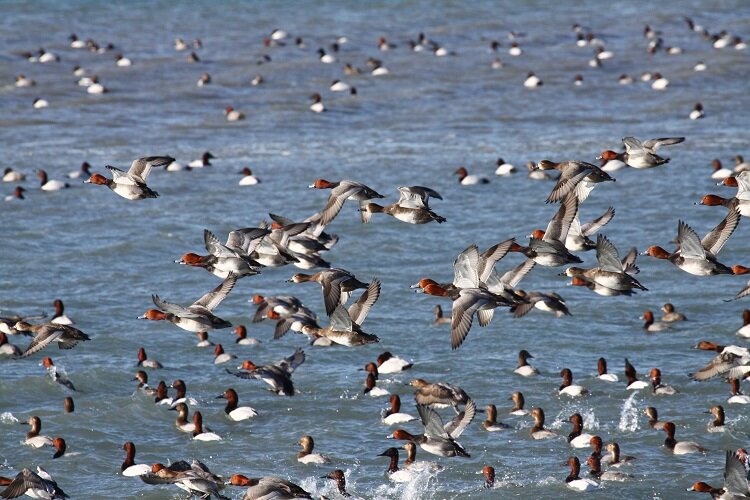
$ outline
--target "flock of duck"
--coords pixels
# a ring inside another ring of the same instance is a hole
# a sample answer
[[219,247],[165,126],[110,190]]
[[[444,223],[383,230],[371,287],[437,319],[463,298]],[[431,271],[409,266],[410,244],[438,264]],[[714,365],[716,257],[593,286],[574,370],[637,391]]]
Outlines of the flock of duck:
[[[207,229],[203,233],[205,254],[187,252],[174,262],[190,267],[203,268],[222,282],[184,306],[164,299],[171,293],[154,285],[153,307],[144,311],[139,319],[167,322],[199,337],[198,347],[214,347],[214,365],[238,365],[224,370],[227,389],[215,397],[227,400],[223,411],[228,420],[243,426],[264,411],[240,404],[236,386],[244,380],[262,380],[280,398],[296,395],[292,375],[317,348],[351,348],[381,342],[377,335],[364,330],[363,323],[381,295],[381,280],[361,281],[353,272],[332,266],[324,257],[340,240],[327,229],[350,204],[362,223],[381,224],[372,214],[384,214],[406,224],[441,224],[451,215],[434,212],[431,202],[444,199],[435,189],[423,186],[394,186],[400,197],[392,203],[381,202],[391,190],[381,192],[359,181],[318,179],[308,187],[328,194],[319,211],[298,221],[270,213],[271,223],[231,230],[224,240]],[[638,255],[669,261],[677,270],[697,276],[750,275],[750,267],[719,261],[719,252],[729,242],[743,216],[750,216],[750,165],[738,156],[733,171],[714,162],[712,177],[737,190],[735,197],[705,196],[700,204],[725,207],[727,213],[702,239],[687,221],[678,220],[674,251],[655,245],[640,253],[633,247],[624,256],[602,231],[615,215],[613,206],[591,222],[581,223],[578,209],[593,193],[614,188],[616,170],[661,168],[670,161],[661,148],[678,146],[690,137],[668,137],[646,140],[624,137],[622,153],[602,147],[598,166],[585,160],[541,161],[528,167],[528,178],[555,182],[545,202],[559,205],[545,229],[532,229],[526,244],[511,235],[483,251],[473,243],[454,258],[452,281],[435,278],[448,265],[435,262],[435,276],[425,276],[410,287],[435,298],[435,326],[450,328],[450,348],[459,350],[475,325],[487,328],[499,308],[519,318],[535,310],[561,317],[571,313],[559,294],[520,289],[520,282],[537,266],[558,268],[569,283],[606,297],[649,291],[648,279],[639,278]],[[417,449],[441,457],[471,457],[472,452],[457,441],[480,413],[486,418],[477,432],[503,432],[513,427],[498,420],[499,409],[492,403],[479,409],[476,400],[455,383],[411,378],[417,415],[401,411],[401,398],[378,385],[381,375],[419,372],[419,365],[384,351],[373,361],[357,367],[365,372],[364,394],[389,398],[390,404],[377,421],[387,426],[401,426],[387,437],[404,443],[401,448],[383,446],[383,465],[391,482],[409,482],[422,472],[442,473],[447,464],[416,460]],[[208,339],[211,331],[233,329],[238,347],[256,345],[244,325],[235,325],[220,316],[219,307],[235,288],[259,273],[291,265],[314,273],[294,273],[279,296],[253,295],[253,323],[274,322],[274,340],[291,332],[308,337],[311,350],[297,349],[282,360],[242,361]],[[276,476],[218,475],[199,459],[168,461],[150,464],[136,463],[136,444],[128,439],[122,446],[125,456],[119,473],[158,487],[175,486],[193,496],[224,498],[228,486],[246,488],[243,499],[312,498],[311,494],[291,480]],[[56,299],[53,318],[7,315],[0,323],[0,354],[17,359],[33,358],[49,347],[86,349],[86,342],[98,342],[96,333],[85,333],[66,315],[62,300]],[[603,482],[633,480],[628,470],[637,458],[620,452],[620,444],[586,432],[583,415],[573,412],[567,442],[571,450],[591,449],[584,462],[573,454],[566,460],[571,474],[561,479],[571,489],[585,491],[600,488]],[[164,367],[140,348],[134,378],[138,394],[176,413],[175,427],[196,441],[220,441],[223,437],[206,426],[182,379],[150,385],[148,377]],[[136,158],[127,171],[107,165],[108,177],[86,164],[70,178],[107,189],[127,200],[157,199],[160,194],[146,184],[152,172],[209,167],[213,155],[209,152],[183,168],[171,155]],[[697,381],[728,380],[733,390],[727,404],[750,404],[750,397],[741,393],[740,382],[750,376],[750,353],[746,347],[702,341],[694,347],[712,353],[704,367],[694,367],[691,377]],[[75,481],[56,481],[42,468],[28,466],[12,478],[0,478],[0,497],[66,498]],[[699,481],[687,489],[711,494],[715,498],[750,498],[748,453],[740,447],[725,453],[725,477],[720,488]],[[320,467],[322,477],[335,483],[334,495],[349,497],[345,473],[332,459],[315,451],[313,436],[302,435],[297,461]],[[651,428],[665,433],[664,447],[673,454],[714,453],[694,441],[677,441],[677,424],[659,419],[656,407],[645,408]],[[545,411],[538,405],[526,410],[523,392],[514,392],[508,418],[532,418],[531,439],[558,439],[558,433],[545,427]],[[630,360],[623,361],[627,391],[647,391],[666,397],[679,391],[663,382],[660,368],[650,368],[648,381],[642,380]],[[54,447],[54,459],[67,455],[66,439],[43,435],[41,418],[33,414],[26,422],[30,428],[22,444],[33,448]],[[644,313],[644,331],[655,334],[688,319],[671,304],[665,304],[658,322],[651,310]],[[453,53],[422,34],[401,50],[381,36],[376,47],[384,53],[393,50],[430,51],[439,58]],[[291,293],[297,283],[318,283],[327,322]],[[745,49],[742,39],[725,32],[712,34],[688,20],[688,26],[716,49]],[[595,35],[576,24],[573,42],[594,49],[593,67],[612,57]],[[575,383],[571,369],[560,370],[559,398],[587,398],[589,390]],[[306,47],[306,41],[276,29],[264,38],[264,47]],[[76,387],[48,356],[41,361],[52,380],[74,395]],[[647,52],[681,53],[678,47],[666,47],[659,33],[646,26]],[[516,374],[521,378],[538,376],[530,351],[520,350]],[[74,73],[91,94],[107,92],[97,77],[76,66]],[[71,36],[71,49],[107,54],[115,49]],[[454,172],[462,189],[490,181],[461,167]],[[713,417],[707,430],[721,433],[725,428],[725,410],[721,404],[706,409]],[[622,386],[619,375],[609,372],[606,358],[597,361],[598,380]],[[42,169],[37,172],[43,191],[63,190],[73,181],[52,181]],[[341,36],[329,52],[321,48],[316,54],[322,64],[338,63],[337,47],[348,41]],[[60,56],[43,49],[23,56],[35,63],[60,63]],[[639,77],[661,91],[669,84],[659,73]],[[497,177],[519,175],[515,167],[501,159],[497,163]],[[522,34],[511,34],[510,57],[522,56]],[[328,90],[358,95],[353,85],[336,79]],[[3,174],[3,182],[23,182],[26,174],[8,167]],[[382,60],[368,59],[371,76],[389,74]],[[487,489],[495,486],[495,469],[490,464],[481,469]],[[750,294],[749,281],[724,298],[734,301]],[[745,310],[739,336],[750,339],[750,311]],[[246,167],[238,184],[255,185],[261,181]],[[580,268],[582,253],[595,251],[596,265]],[[495,266],[517,253],[521,259],[501,273]],[[201,41],[194,41],[188,62],[200,62]],[[326,111],[320,93],[315,93],[310,111]],[[243,120],[244,112],[226,107],[226,120]],[[539,77],[531,73],[522,85],[532,88],[543,84]],[[112,64],[127,68],[135,63],[118,53]],[[19,73],[16,87],[35,86],[35,81]],[[178,38],[174,44],[176,51],[189,51],[192,45]],[[24,199],[24,188],[19,185],[7,201]],[[23,349],[10,343],[10,339],[31,337]],[[204,72],[196,85],[209,86],[213,77]],[[343,74],[352,76],[363,71],[347,63]],[[65,412],[76,411],[72,396],[65,398]],[[689,118],[703,118],[703,107],[698,103]],[[35,109],[51,105],[41,98],[34,102]],[[502,44],[492,40],[489,50],[498,52]],[[623,74],[618,81],[627,85],[635,80]],[[491,64],[500,69],[504,63],[497,57]],[[263,84],[261,74],[251,84]],[[581,473],[582,461],[590,470]]]

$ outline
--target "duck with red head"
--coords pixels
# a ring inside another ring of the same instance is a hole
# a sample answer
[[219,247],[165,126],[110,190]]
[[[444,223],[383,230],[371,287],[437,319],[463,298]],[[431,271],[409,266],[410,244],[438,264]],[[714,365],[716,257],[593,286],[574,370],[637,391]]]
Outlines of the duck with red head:
[[698,453],[705,453],[707,450],[695,442],[687,441],[677,441],[675,438],[675,432],[676,428],[674,422],[664,422],[662,430],[667,434],[664,444],[665,447],[676,455]]
[[454,173],[454,175],[458,175],[458,180],[459,184],[464,185],[468,185],[487,184],[490,182],[488,178],[482,176],[474,175],[469,175],[469,174],[466,168],[462,166],[457,169]]

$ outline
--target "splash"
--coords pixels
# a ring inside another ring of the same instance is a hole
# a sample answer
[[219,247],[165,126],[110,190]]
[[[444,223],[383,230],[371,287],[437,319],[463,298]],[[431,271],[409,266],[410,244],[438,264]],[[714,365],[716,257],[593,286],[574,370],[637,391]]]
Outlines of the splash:
[[17,423],[20,421],[10,412],[3,412],[0,416],[0,423],[7,424]]
[[637,431],[639,427],[638,420],[638,407],[636,399],[638,392],[633,392],[625,401],[622,408],[618,425],[618,430],[622,432],[628,431],[631,432]]

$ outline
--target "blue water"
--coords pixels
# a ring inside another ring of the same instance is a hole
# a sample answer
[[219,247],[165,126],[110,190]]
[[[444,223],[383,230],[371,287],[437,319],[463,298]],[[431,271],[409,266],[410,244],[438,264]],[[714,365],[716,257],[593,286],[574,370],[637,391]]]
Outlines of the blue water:
[[[66,438],[69,452],[62,458],[21,445],[26,429],[6,418],[1,421],[0,475],[11,476],[25,466],[43,465],[72,497],[164,498],[177,492],[118,475],[124,441],[136,442],[138,464],[200,458],[218,474],[281,475],[315,493],[335,497],[331,482],[318,478],[336,467],[346,471],[350,493],[365,498],[557,498],[574,495],[564,486],[566,457],[574,453],[584,462],[590,450],[571,450],[564,439],[536,443],[529,438],[530,419],[506,416],[512,391],[522,390],[528,405],[545,408],[548,426],[565,436],[571,430],[566,418],[576,410],[584,415],[588,431],[619,443],[624,454],[637,455],[630,482],[604,485],[595,498],[683,498],[694,480],[721,486],[725,450],[747,445],[750,423],[744,408],[726,404],[730,386],[718,379],[698,385],[687,376],[710,359],[710,354],[690,349],[698,340],[745,345],[735,334],[745,302],[723,303],[747,282],[741,277],[696,278],[650,257],[639,258],[639,280],[651,290],[632,297],[602,297],[566,284],[556,269],[536,268],[520,285],[527,290],[557,291],[566,299],[573,316],[561,319],[536,311],[517,321],[501,309],[487,329],[473,328],[460,351],[450,351],[448,327],[431,327],[431,311],[438,298],[414,294],[408,286],[423,277],[450,280],[454,256],[473,242],[485,247],[545,227],[557,208],[543,204],[552,184],[529,181],[523,172],[506,179],[492,175],[498,156],[522,168],[527,160],[594,159],[603,149],[618,148],[622,137],[686,136],[686,143],[666,149],[670,164],[650,171],[619,170],[580,207],[581,220],[590,220],[612,205],[618,213],[603,231],[623,253],[631,246],[668,245],[681,218],[703,235],[723,218],[724,209],[693,206],[705,193],[734,194],[711,179],[709,161],[747,153],[748,51],[718,50],[687,28],[680,16],[689,15],[714,33],[724,29],[745,39],[750,33],[750,6],[740,1],[604,4],[586,0],[575,4],[535,2],[395,2],[326,4],[150,2],[5,2],[0,8],[0,135],[3,163],[28,173],[26,201],[1,204],[0,313],[50,311],[53,298],[63,298],[67,312],[92,339],[69,352],[50,349],[27,360],[0,360],[0,409],[23,421],[33,414],[43,419],[43,433]],[[412,227],[376,213],[371,224],[362,226],[354,206],[347,204],[329,229],[342,239],[324,258],[365,280],[380,278],[383,292],[363,327],[381,338],[381,344],[359,348],[311,348],[295,333],[273,342],[271,323],[251,324],[253,294],[294,294],[324,317],[319,286],[285,284],[295,268],[268,269],[239,283],[216,313],[263,341],[256,347],[236,347],[229,329],[209,335],[241,359],[270,364],[303,346],[308,360],[293,374],[298,396],[276,397],[261,382],[238,380],[212,364],[212,350],[195,348],[196,338],[168,323],[137,321],[156,295],[186,305],[218,284],[217,277],[172,263],[185,252],[202,252],[204,227],[222,237],[232,229],[257,225],[271,211],[300,221],[324,206],[327,194],[306,188],[316,178],[360,180],[394,200],[397,185],[428,185],[444,195],[432,207],[449,222]],[[473,457],[440,459],[418,450],[418,458],[440,461],[446,470],[399,487],[388,483],[385,458],[375,456],[394,444],[385,438],[393,429],[380,424],[379,412],[388,402],[362,395],[362,366],[386,349],[416,362],[410,374],[383,376],[380,385],[402,396],[404,411],[417,415],[406,382],[415,377],[460,384],[482,407],[493,402],[513,431],[489,434],[481,428],[481,414],[459,440]],[[100,187],[73,182],[69,191],[40,192],[32,170],[42,168],[59,180],[86,160],[100,173],[106,164],[125,168],[140,155],[172,155],[185,164],[208,150],[217,157],[212,167],[188,172],[153,172],[148,182],[162,197],[131,203]],[[133,393],[136,353],[141,345],[166,368],[149,374],[152,383],[184,379],[208,426],[225,438],[220,443],[195,443],[173,426],[174,414]],[[657,398],[645,390],[630,400],[623,383],[609,385],[593,378],[601,355],[621,377],[624,356],[644,374],[656,366],[680,394]],[[698,441],[710,450],[706,455],[672,456],[662,448],[664,435],[649,428],[642,410],[650,404],[678,425],[677,438]],[[691,320],[668,332],[646,337],[639,315],[670,301]],[[598,70],[587,66],[594,49],[576,47],[571,25],[577,22],[594,31],[616,55]],[[78,389],[75,414],[62,413],[63,392],[38,364],[45,354],[64,367]],[[247,423],[229,423],[216,396],[230,385],[262,415]],[[116,68],[113,53],[97,54],[68,47],[69,33],[114,45],[135,64]],[[743,222],[721,252],[722,263],[749,265],[748,229]],[[297,441],[305,433],[315,437],[316,450],[333,458],[330,467],[297,464]],[[556,396],[560,368],[569,367],[592,396],[574,401]],[[421,31],[457,55],[442,58],[410,51],[407,42]],[[618,85],[619,74],[637,75],[660,70],[672,83],[659,93],[645,84]],[[646,54],[645,23],[662,33],[666,45],[683,47],[684,55]],[[76,64],[97,75],[110,93],[89,96],[71,73]],[[368,56],[382,59],[390,76],[344,76],[344,62],[365,69]],[[201,63],[191,64],[172,45],[175,37],[202,38]],[[705,411],[715,404],[725,405],[729,432],[709,435]],[[525,380],[513,374],[517,351],[526,348],[542,376]],[[487,186],[461,187],[452,174],[461,165],[492,180]],[[332,65],[320,64],[315,53],[342,35],[349,37]],[[42,47],[61,55],[59,64],[31,64],[18,55]],[[276,27],[290,32],[286,47],[264,48],[261,39]],[[495,466],[500,490],[480,490],[482,466]],[[343,79],[358,89],[357,97],[327,91],[332,79]],[[510,30],[523,32],[521,58],[507,55]],[[249,165],[263,183],[241,188],[237,171]],[[311,93],[320,92],[329,111],[318,115],[307,110]],[[222,110],[230,105],[245,112],[247,120],[228,124]],[[14,88],[14,78],[20,72],[37,81],[35,88]],[[532,91],[521,84],[531,70],[545,83]],[[707,118],[691,122],[686,116],[700,99]],[[380,35],[399,46],[387,53],[376,49]],[[37,111],[30,105],[35,97],[46,97],[51,106]],[[503,272],[521,261],[512,254],[497,266]],[[207,71],[214,83],[200,89],[195,82]],[[497,55],[488,50],[493,38],[503,43]],[[260,73],[266,83],[253,88],[249,81]],[[707,72],[692,71],[697,61],[707,62]],[[306,49],[294,47],[294,36],[304,37]],[[496,56],[506,64],[501,70],[490,68]],[[580,88],[571,83],[579,72],[586,81]],[[241,489],[229,488],[227,495],[240,499]],[[14,188],[3,183],[3,197]]]

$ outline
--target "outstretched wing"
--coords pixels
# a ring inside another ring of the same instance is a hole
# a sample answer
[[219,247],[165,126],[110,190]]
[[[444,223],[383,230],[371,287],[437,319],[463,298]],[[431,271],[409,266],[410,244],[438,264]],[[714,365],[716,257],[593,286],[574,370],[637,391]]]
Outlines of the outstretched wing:
[[233,273],[229,273],[226,279],[218,286],[213,290],[200,298],[189,307],[202,307],[210,311],[211,311],[219,305],[233,288],[237,280],[237,276]]

